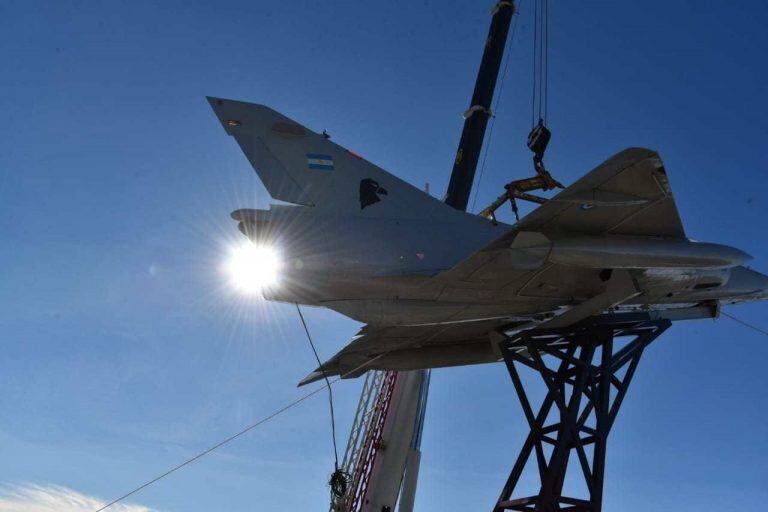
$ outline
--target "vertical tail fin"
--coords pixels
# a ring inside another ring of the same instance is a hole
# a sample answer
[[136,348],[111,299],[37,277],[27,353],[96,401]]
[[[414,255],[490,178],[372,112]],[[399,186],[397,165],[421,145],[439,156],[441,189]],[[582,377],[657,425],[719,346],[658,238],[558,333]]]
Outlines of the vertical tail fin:
[[273,198],[296,204],[311,206],[329,213],[341,213],[372,217],[430,217],[452,215],[454,211],[436,199],[331,141],[327,136],[312,131],[266,106],[230,100],[209,97],[208,100],[227,133],[235,138]]

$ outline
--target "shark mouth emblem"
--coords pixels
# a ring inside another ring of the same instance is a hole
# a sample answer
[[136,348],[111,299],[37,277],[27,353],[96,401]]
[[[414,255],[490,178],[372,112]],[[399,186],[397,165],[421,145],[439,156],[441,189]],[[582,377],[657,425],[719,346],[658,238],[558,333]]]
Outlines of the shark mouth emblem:
[[359,194],[361,209],[381,201],[380,195],[388,195],[387,190],[380,186],[375,180],[366,178],[360,181]]

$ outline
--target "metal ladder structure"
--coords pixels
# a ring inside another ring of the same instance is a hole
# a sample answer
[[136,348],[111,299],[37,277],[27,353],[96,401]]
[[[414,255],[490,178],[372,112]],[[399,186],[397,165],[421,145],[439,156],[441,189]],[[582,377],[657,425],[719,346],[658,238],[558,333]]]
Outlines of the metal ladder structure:
[[388,410],[392,392],[397,376],[397,372],[370,371],[366,374],[362,390],[342,464],[341,470],[350,477],[347,494],[333,501],[331,505],[331,512],[355,512],[360,510],[360,503],[368,486],[372,464],[380,445],[382,427]]
[[420,444],[426,410],[430,374],[429,370],[405,371],[370,371],[366,375],[341,468],[350,477],[346,494],[331,501],[331,512],[393,512],[399,501],[399,512],[412,512],[414,502],[420,459]]

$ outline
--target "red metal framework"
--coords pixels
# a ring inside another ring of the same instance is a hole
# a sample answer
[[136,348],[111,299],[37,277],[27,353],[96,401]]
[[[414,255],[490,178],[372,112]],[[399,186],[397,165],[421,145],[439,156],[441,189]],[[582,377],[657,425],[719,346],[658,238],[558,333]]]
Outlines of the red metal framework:
[[367,416],[363,438],[357,453],[356,460],[352,461],[350,482],[348,494],[333,508],[336,510],[346,512],[360,512],[364,505],[372,470],[378,453],[381,447],[381,439],[394,388],[397,381],[398,371],[386,371],[376,393],[374,404],[370,411],[364,412]]

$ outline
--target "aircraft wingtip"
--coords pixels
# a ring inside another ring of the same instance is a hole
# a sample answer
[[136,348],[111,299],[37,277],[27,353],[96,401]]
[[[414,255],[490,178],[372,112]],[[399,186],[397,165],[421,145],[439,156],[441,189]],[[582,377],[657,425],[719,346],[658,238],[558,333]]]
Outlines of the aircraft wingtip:
[[318,370],[315,370],[305,377],[298,383],[297,387],[301,387],[323,379],[324,375],[322,371]]
[[206,96],[207,101],[213,106],[220,105],[223,101],[223,99],[217,97],[211,96]]

